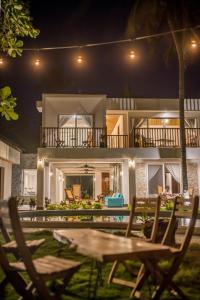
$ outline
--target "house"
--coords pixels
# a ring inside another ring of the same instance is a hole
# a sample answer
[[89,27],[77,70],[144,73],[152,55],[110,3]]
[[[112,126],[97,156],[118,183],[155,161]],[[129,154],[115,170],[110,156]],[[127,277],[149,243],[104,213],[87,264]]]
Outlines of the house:
[[8,199],[11,195],[12,177],[12,168],[14,165],[18,165],[20,162],[20,157],[21,149],[7,139],[7,138],[0,136],[0,200],[4,199]]
[[[76,193],[84,197],[95,198],[99,195],[111,192],[121,192],[125,199],[125,203],[129,204],[133,196],[144,197],[154,196],[162,192],[177,194],[181,191],[182,184],[181,177],[180,154],[180,137],[178,103],[178,99],[111,98],[104,95],[62,94],[43,94],[42,100],[37,102],[37,109],[42,115],[42,121],[40,147],[38,151],[37,166],[37,188],[38,208],[42,208],[45,202],[45,198],[56,204],[65,199],[65,189],[76,189]],[[185,117],[188,175],[189,187],[194,188],[194,193],[199,193],[200,177],[200,99],[185,99]]]

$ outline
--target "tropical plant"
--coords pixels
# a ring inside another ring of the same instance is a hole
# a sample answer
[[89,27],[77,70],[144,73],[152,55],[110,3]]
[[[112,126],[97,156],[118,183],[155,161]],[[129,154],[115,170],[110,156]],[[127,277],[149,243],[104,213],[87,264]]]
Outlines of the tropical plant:
[[[14,58],[22,55],[23,49],[24,44],[22,38],[28,37],[35,38],[39,35],[39,30],[34,28],[32,25],[32,20],[28,6],[21,0],[2,0],[0,3],[0,51],[4,52],[10,56]],[[12,97],[11,89],[7,86],[0,89],[0,110],[1,116],[6,118],[6,120],[17,120],[19,115],[15,112],[16,102],[16,98]]]
[[[187,168],[186,159],[186,145],[184,117],[185,80],[185,73],[188,44],[188,34],[190,34],[190,38],[191,40],[191,35],[196,36],[195,30],[181,31],[177,32],[175,29],[190,28],[195,20],[193,15],[188,13],[191,12],[192,1],[182,0],[173,1],[161,0],[137,0],[134,4],[130,12],[127,29],[127,33],[132,36],[137,33],[150,35],[162,30],[169,30],[168,41],[169,46],[167,52],[170,53],[175,50],[178,61],[179,85],[179,107],[180,129],[180,134],[181,152],[183,192],[188,190]],[[158,43],[161,39],[153,39]]]

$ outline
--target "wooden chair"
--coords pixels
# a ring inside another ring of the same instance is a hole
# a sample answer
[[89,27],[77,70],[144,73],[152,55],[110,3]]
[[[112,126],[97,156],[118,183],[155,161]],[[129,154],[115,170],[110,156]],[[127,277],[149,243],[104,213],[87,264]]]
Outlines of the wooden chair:
[[[20,258],[20,254],[19,253],[17,244],[15,240],[12,240],[9,234],[4,225],[1,216],[1,212],[0,215],[0,228],[3,238],[5,242],[5,243],[1,245],[5,252],[10,253],[11,253],[18,259]],[[26,241],[26,245],[29,249],[32,255],[45,241],[45,239],[39,239],[37,240],[28,240]]]
[[[154,216],[154,219],[150,239],[147,240],[150,242],[156,242],[156,237],[158,226],[161,200],[160,195],[158,198],[146,199],[141,198],[139,199],[134,198],[133,201],[130,214],[129,221],[126,232],[125,236],[130,238],[131,234],[131,231],[134,218],[136,215],[136,213],[142,214]],[[123,285],[134,288],[135,286],[135,282],[122,279],[115,276],[116,273],[121,262],[124,266],[126,271],[133,277],[137,277],[137,274],[133,273],[133,272],[129,265],[124,261],[123,262],[115,261],[113,264],[111,271],[109,275],[108,283],[113,283]],[[143,264],[140,268],[139,274],[143,272],[144,272],[144,268]]]
[[65,191],[66,199],[70,201],[68,202],[74,202],[75,200],[73,195],[71,189],[65,189]]
[[79,184],[74,184],[73,186],[72,184],[73,197],[76,199],[80,199],[81,197],[81,185]]
[[[18,262],[10,263],[8,261],[4,262],[5,257],[5,253],[1,246],[0,251],[0,262],[3,269],[8,279],[15,289],[21,295],[23,299],[33,299],[33,293],[36,291],[39,296],[39,299],[50,300],[50,299],[54,300],[58,298],[64,291],[66,285],[69,281],[73,275],[80,267],[80,263],[75,261],[63,259],[48,255],[37,259],[32,260],[31,252],[27,246],[22,230],[20,221],[17,209],[15,200],[11,198],[7,201],[1,201],[1,209],[2,219],[5,226],[12,229],[22,260],[22,262]],[[60,287],[56,293],[56,295],[52,295],[46,285],[46,281],[51,281],[56,279],[62,279],[63,284]],[[32,283],[27,286],[19,274],[19,272],[27,272],[30,278]],[[19,286],[15,283],[18,281],[19,282]]]
[[189,223],[187,226],[184,237],[182,241],[177,248],[171,248],[171,252],[166,259],[171,262],[169,268],[164,270],[160,267],[159,263],[161,259],[158,255],[154,257],[154,259],[151,258],[141,257],[141,260],[145,262],[145,268],[143,272],[139,274],[135,287],[130,296],[135,296],[139,292],[142,287],[144,283],[150,275],[155,279],[155,290],[152,294],[150,298],[156,300],[160,298],[165,289],[167,289],[173,294],[177,296],[181,297],[181,299],[187,299],[187,298],[179,287],[174,283],[173,278],[177,272],[180,265],[187,250],[192,237],[198,213],[199,197],[195,196],[192,200],[192,205],[186,206],[182,197],[176,197],[175,199],[174,206],[168,227],[164,236],[162,243],[164,245],[171,245],[172,236],[176,228],[177,220],[185,217],[189,218]]

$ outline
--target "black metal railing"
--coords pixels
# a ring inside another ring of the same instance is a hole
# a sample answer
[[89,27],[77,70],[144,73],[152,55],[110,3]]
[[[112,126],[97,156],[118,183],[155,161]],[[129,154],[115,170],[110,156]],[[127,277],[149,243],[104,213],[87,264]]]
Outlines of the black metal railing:
[[[168,147],[166,148],[175,147],[180,147],[180,129],[178,128],[137,128],[133,130],[133,131],[132,141],[133,147]],[[186,139],[186,146],[189,147],[200,147],[200,128],[187,128],[185,129]]]

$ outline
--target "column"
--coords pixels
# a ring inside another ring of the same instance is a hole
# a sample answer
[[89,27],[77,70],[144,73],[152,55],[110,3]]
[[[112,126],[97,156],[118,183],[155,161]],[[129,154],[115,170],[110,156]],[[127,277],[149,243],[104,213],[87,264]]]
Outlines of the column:
[[44,160],[39,158],[38,157],[37,168],[37,209],[43,209],[44,207],[44,197],[45,193],[44,188],[45,183],[44,176]]

